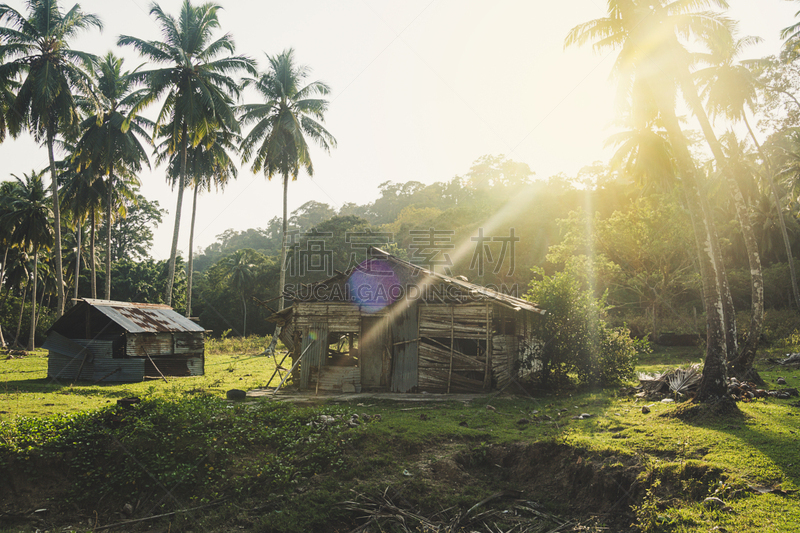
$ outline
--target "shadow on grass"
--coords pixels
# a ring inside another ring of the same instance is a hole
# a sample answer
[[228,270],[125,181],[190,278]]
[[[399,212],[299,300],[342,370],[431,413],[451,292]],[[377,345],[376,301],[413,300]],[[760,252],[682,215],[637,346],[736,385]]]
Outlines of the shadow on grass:
[[[11,380],[5,382],[2,387],[2,391],[7,393],[26,394],[55,393],[65,393],[83,396],[124,397],[129,395],[129,391],[119,390],[118,389],[118,383],[106,383],[104,384],[87,381],[79,381],[71,382],[49,378]],[[106,390],[108,389],[117,389],[117,390]]]
[[[737,442],[762,454],[770,460],[783,475],[782,479],[766,480],[776,485],[787,481],[796,487],[800,487],[800,464],[797,460],[798,433],[791,433],[797,430],[798,424],[793,420],[782,420],[773,416],[769,416],[769,424],[739,408],[737,404],[720,402],[715,405],[691,405],[685,404],[667,415],[681,420],[689,425],[707,430],[718,432],[725,445],[732,446]],[[776,407],[789,407],[782,402],[789,400],[764,400],[755,407],[770,407],[774,401]],[[787,415],[794,416],[793,412]]]

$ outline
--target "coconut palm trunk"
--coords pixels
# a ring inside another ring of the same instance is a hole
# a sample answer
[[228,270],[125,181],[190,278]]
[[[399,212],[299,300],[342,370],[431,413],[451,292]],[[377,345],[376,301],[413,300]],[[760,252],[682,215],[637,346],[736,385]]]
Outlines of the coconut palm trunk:
[[703,299],[707,325],[706,353],[703,376],[697,398],[701,401],[724,396],[727,392],[727,347],[725,331],[725,313],[719,281],[717,258],[712,245],[713,234],[707,214],[703,208],[703,202],[695,165],[688,148],[678,120],[672,109],[662,109],[662,119],[676,157],[676,162],[682,179],[696,242],[703,289]]
[[[288,185],[289,177],[288,172],[283,172],[283,208],[282,235],[279,286],[279,311],[284,309],[284,291],[286,275],[287,242],[288,226]],[[276,325],[271,341],[264,353],[269,354],[274,353],[281,330],[281,325]]]
[[191,218],[187,269],[187,275],[186,316],[187,318],[191,317],[192,305],[193,264],[193,240],[196,217],[197,203],[197,199],[200,186],[199,182],[195,184],[193,195],[192,214]]
[[53,199],[54,252],[56,273],[56,280],[58,300],[57,301],[56,318],[60,318],[64,313],[65,296],[63,278],[62,256],[61,243],[61,233],[60,210],[56,169],[53,148],[55,134],[52,128],[48,128],[47,135],[47,146],[50,170],[51,174],[51,192]]
[[281,257],[279,285],[279,311],[284,309],[285,304],[284,295],[284,290],[286,278],[287,241],[288,227],[288,188],[289,176],[287,172],[283,173],[283,209],[282,232]]
[[37,280],[38,282],[38,249],[35,249],[34,254],[34,265],[32,281],[33,285],[31,293],[32,296],[31,301],[32,307],[31,311],[30,330],[27,348],[28,351],[33,351],[35,347],[36,314]]
[[20,305],[20,310],[18,318],[18,322],[14,338],[14,346],[20,346],[19,341],[21,330],[22,321],[24,310],[24,305],[27,294],[28,285],[30,284],[30,280],[23,286],[23,293]]
[[75,278],[73,296],[73,298],[76,302],[79,297],[79,285],[81,262],[81,245],[82,229],[79,220],[76,220],[76,229],[75,233],[76,237],[76,249],[75,272]]
[[6,245],[4,248],[4,253],[2,265],[0,265],[0,287],[2,287],[4,283],[7,266],[7,262],[10,246]]
[[90,257],[91,279],[91,296],[93,299],[97,299],[97,283],[96,260],[95,253],[96,255],[96,215],[93,208],[90,214]]
[[178,195],[176,208],[175,219],[168,271],[167,284],[165,295],[165,303],[172,306],[172,293],[176,266],[177,250],[181,218],[183,197],[185,186],[187,154],[187,138],[188,127],[185,121],[182,126],[181,143],[181,168],[178,186]]
[[113,192],[113,173],[109,173],[108,186],[106,201],[106,256],[105,267],[106,271],[105,290],[105,300],[111,300],[111,254],[112,214]]
[[758,141],[745,114],[743,114],[743,120],[748,132],[764,162],[766,169],[766,180],[770,187],[778,214],[778,219],[787,256],[787,262],[789,267],[793,293],[797,309],[800,310],[800,291],[798,288],[796,269],[792,249],[781,204],[781,200],[772,172],[772,167],[770,159],[764,151],[761,145]]
[[753,371],[752,366],[763,326],[764,314],[764,291],[762,267],[757,242],[750,218],[750,211],[746,203],[740,187],[734,176],[720,143],[703,108],[694,85],[686,74],[682,82],[683,92],[701,126],[704,136],[711,149],[717,165],[728,184],[740,226],[747,254],[751,277],[751,319],[747,337],[740,354],[729,354],[729,361],[740,378],[761,381],[760,377]]
[[244,291],[242,291],[240,296],[241,298],[243,309],[243,324],[242,337],[246,339],[247,312],[247,308],[246,301],[244,293]]

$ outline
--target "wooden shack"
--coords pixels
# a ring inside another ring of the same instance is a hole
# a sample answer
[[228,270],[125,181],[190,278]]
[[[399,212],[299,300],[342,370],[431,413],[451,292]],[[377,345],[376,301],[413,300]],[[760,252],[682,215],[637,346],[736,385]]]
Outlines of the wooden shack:
[[48,365],[48,377],[56,379],[84,380],[114,382],[139,382],[148,377],[204,375],[204,328],[165,305],[90,299],[81,299],[49,328],[43,347],[49,350]]
[[479,392],[505,388],[516,374],[521,360],[527,354],[534,354],[541,344],[532,336],[532,323],[545,313],[533,303],[456,278],[433,272],[398,258],[373,247],[369,259],[357,267],[318,283],[287,289],[286,294],[294,303],[271,318],[281,326],[280,338],[289,349],[294,360],[301,359],[292,381],[301,388],[322,391],[353,392],[365,390],[401,392]]

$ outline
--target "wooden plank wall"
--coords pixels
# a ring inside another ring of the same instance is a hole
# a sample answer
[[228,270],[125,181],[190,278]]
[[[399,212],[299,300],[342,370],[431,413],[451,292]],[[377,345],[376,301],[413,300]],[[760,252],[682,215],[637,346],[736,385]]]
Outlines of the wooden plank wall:
[[329,332],[360,332],[361,311],[358,306],[348,303],[328,303],[306,302],[298,302],[293,305],[297,306],[296,311],[295,326],[302,329],[309,328],[318,323],[326,323]]
[[419,323],[418,311],[420,306],[417,300],[398,303],[399,307],[396,311],[396,317],[391,325],[393,345],[391,391],[396,392],[410,392],[418,385]]
[[[308,388],[310,381],[312,369],[317,368],[325,364],[327,358],[328,346],[327,342],[328,334],[328,322],[315,322],[304,328],[305,333],[303,336],[302,351],[306,351],[300,364],[300,388]],[[311,344],[311,348],[306,349]]]
[[493,375],[495,382],[495,389],[502,390],[510,383],[512,377],[512,373],[519,351],[517,335],[496,335],[493,337],[492,348],[493,352],[492,359],[492,365]]
[[458,347],[477,344],[485,349],[487,338],[490,346],[493,330],[486,325],[492,323],[492,313],[490,308],[487,321],[487,305],[483,303],[449,305],[445,304],[424,304],[420,305],[419,390],[431,392],[479,392],[483,390],[487,362],[485,353],[471,354],[465,353]]

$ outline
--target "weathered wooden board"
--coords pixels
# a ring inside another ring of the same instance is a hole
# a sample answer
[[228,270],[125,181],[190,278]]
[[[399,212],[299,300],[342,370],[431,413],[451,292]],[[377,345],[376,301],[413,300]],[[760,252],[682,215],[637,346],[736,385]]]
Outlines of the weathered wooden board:
[[397,316],[392,326],[393,354],[393,364],[391,386],[392,392],[408,392],[417,386],[418,376],[418,350],[419,338],[418,301],[401,301],[396,307]]
[[[300,388],[308,388],[310,381],[310,374],[312,369],[318,368],[324,364],[327,357],[328,347],[327,342],[328,334],[327,323],[323,322],[319,322],[313,324],[305,330],[302,343],[302,349],[305,353],[300,364]],[[306,349],[310,344],[311,346],[306,352]]]
[[376,389],[388,386],[389,382],[390,361],[386,361],[387,356],[391,349],[391,344],[387,317],[364,316],[362,320],[362,328],[359,340],[359,365],[361,369],[361,386],[365,389]]

